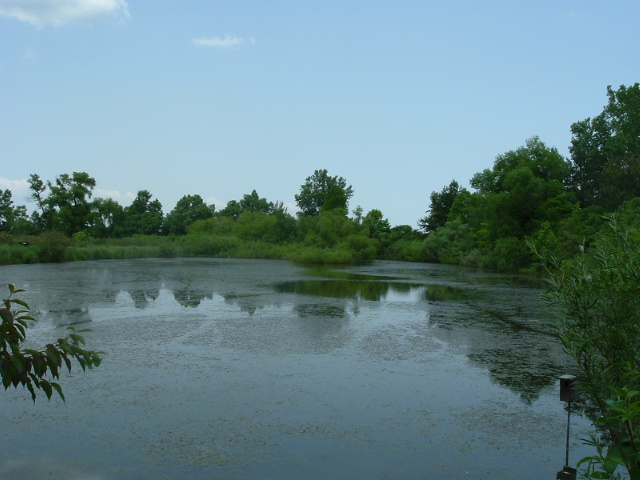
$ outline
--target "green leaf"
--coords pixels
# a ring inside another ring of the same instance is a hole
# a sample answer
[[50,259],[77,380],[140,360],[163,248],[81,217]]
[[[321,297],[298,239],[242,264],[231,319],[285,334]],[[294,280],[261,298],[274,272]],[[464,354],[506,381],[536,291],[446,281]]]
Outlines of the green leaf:
[[19,299],[12,299],[12,302],[15,304],[21,305],[22,306],[29,310],[30,308],[27,302],[24,301]]
[[26,382],[27,389],[28,389],[31,394],[33,402],[35,403],[36,397],[36,393],[32,383],[29,379]]
[[81,335],[75,334],[70,334],[69,337],[75,344],[83,345],[85,344],[85,340],[84,339]]
[[52,384],[45,380],[41,380],[40,382],[40,386],[41,388],[45,393],[48,399],[50,399],[52,395]]
[[66,354],[62,356],[68,371],[70,374],[72,367],[72,363],[71,361]]
[[66,400],[61,387],[58,383],[52,382],[51,385],[57,392],[62,400],[64,401],[62,402],[66,402]]
[[10,372],[6,372],[4,367],[3,365],[1,369],[2,375],[2,382],[5,389],[6,391],[12,382],[12,376],[8,373]]
[[24,363],[22,360],[21,356],[15,355],[14,355],[12,359],[17,372],[19,374],[23,373],[25,368]]
[[10,324],[13,324],[14,320],[14,316],[12,312],[7,308],[3,308],[1,309],[0,310],[0,318],[1,316],[3,322]]
[[612,475],[608,473],[603,471],[595,471],[589,474],[589,478],[596,479],[610,479]]

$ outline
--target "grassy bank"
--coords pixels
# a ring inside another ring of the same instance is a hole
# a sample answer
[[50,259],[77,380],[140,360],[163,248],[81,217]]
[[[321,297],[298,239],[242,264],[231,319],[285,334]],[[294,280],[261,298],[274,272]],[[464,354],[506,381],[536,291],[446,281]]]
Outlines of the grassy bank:
[[189,235],[177,237],[157,236],[139,236],[117,239],[98,239],[82,236],[70,239],[56,232],[51,232],[35,237],[25,237],[18,239],[10,239],[5,237],[0,245],[0,265],[61,262],[113,259],[190,257],[227,258],[286,259],[301,263],[320,264],[351,264],[366,263],[375,260],[376,249],[368,242],[362,242],[362,238],[348,238],[331,248],[323,248],[297,243],[278,244],[257,240],[245,240],[234,236],[216,235]]

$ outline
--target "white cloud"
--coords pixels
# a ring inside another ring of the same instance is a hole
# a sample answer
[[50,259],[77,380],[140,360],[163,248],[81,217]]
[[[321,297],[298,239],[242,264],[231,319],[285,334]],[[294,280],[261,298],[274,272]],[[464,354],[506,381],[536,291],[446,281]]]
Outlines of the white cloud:
[[248,43],[251,44],[255,44],[255,39],[253,38],[244,39],[244,38],[227,35],[223,37],[202,37],[193,39],[193,43],[198,46],[212,47],[217,48],[232,48],[241,46]]
[[93,192],[93,198],[110,198],[125,206],[129,204],[136,198],[136,194],[129,192],[124,193],[115,190],[95,189]]
[[14,205],[24,205],[30,195],[29,185],[26,179],[13,180],[0,177],[0,190],[4,190],[7,189],[11,191],[12,195],[12,200],[14,203]]
[[17,190],[28,190],[29,186],[27,180],[23,179],[16,180],[8,179],[0,177],[0,189],[8,189],[12,191]]
[[114,16],[126,19],[130,18],[126,0],[0,0],[0,15],[14,18],[31,24],[40,27],[44,25],[63,25],[84,22]]
[[214,205],[216,210],[217,211],[218,211],[226,207],[227,202],[220,200],[213,196],[208,196],[204,201],[206,205]]

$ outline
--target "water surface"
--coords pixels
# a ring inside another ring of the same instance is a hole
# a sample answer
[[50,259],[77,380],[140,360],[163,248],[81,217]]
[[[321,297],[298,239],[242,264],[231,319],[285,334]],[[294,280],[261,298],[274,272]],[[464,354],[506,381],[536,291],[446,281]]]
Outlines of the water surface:
[[[552,479],[564,464],[566,415],[558,396],[557,377],[567,371],[569,365],[553,335],[548,309],[540,300],[539,280],[475,272],[461,268],[392,262],[338,269],[308,269],[283,261],[186,259],[155,260],[148,259],[0,267],[3,280],[28,289],[26,296],[39,319],[28,334],[35,346],[63,335],[68,324],[92,329],[85,336],[90,347],[107,352],[100,368],[61,379],[68,402],[40,397],[34,406],[27,391],[13,389],[0,395],[5,440],[0,455],[0,471],[5,479],[67,478],[72,479],[429,479]],[[573,418],[572,460],[587,453],[578,440],[586,435],[586,421]]]

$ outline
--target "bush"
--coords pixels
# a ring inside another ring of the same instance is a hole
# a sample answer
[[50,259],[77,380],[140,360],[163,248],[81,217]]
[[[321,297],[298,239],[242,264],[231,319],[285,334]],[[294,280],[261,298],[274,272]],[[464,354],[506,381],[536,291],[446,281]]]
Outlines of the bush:
[[61,232],[55,231],[48,231],[43,233],[39,236],[34,238],[34,243],[38,248],[38,253],[39,261],[44,263],[55,262],[62,262],[66,260],[66,250],[71,244],[71,240]]
[[[640,264],[640,244],[637,229],[621,229],[613,219],[605,231],[596,239],[595,248],[589,249],[576,260],[559,264],[552,260],[546,268],[549,273],[551,289],[546,295],[547,300],[559,308],[561,315],[558,327],[559,337],[565,349],[573,358],[579,371],[579,386],[588,411],[600,430],[594,441],[602,457],[617,458],[633,478],[640,478],[638,445],[631,443],[640,426],[639,377],[633,373],[640,371]],[[614,478],[605,471],[586,472],[594,478]],[[631,409],[625,414],[620,404],[630,394],[632,402],[623,407],[638,410],[634,413]],[[597,457],[585,461],[591,466]]]
[[522,267],[528,266],[534,261],[529,247],[524,241],[514,237],[500,238],[496,241],[490,260],[492,267],[502,272],[517,272]]

